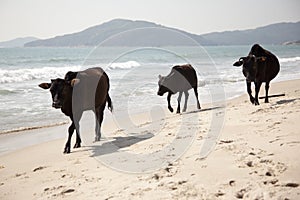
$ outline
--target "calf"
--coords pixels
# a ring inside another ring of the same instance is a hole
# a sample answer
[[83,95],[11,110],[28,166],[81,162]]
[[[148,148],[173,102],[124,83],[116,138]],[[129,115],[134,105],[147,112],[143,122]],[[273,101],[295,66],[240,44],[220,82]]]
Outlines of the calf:
[[111,99],[109,95],[109,79],[107,75],[102,68],[91,68],[83,71],[75,72],[69,72],[65,75],[65,79],[61,79],[59,78],[51,80],[51,83],[42,83],[38,86],[44,89],[50,89],[53,101],[52,106],[57,109],[60,108],[63,113],[67,116],[69,116],[72,122],[68,130],[69,136],[64,149],[64,153],[70,153],[70,148],[71,138],[74,131],[76,128],[76,142],[74,148],[81,147],[81,141],[79,127],[79,122],[84,111],[88,110],[92,110],[95,114],[96,120],[96,136],[95,141],[99,141],[101,137],[101,126],[103,119],[103,114],[107,101],[108,107],[112,112],[112,104]]
[[[265,98],[265,103],[269,103],[268,97],[268,93],[270,81],[276,77],[280,69],[279,61],[278,61],[277,57],[257,44],[252,46],[252,48],[247,57],[241,57],[238,61],[233,64],[235,66],[239,66],[243,65],[243,73],[246,78],[247,90],[252,104],[259,105],[258,96],[259,91],[261,86],[264,81],[265,83],[265,89],[266,93]],[[254,82],[255,86],[255,97],[252,96],[251,86],[251,82]]]
[[158,81],[159,88],[157,94],[162,97],[164,93],[168,92],[167,100],[168,102],[168,109],[173,113],[173,109],[170,103],[171,96],[176,93],[179,92],[178,101],[177,113],[180,113],[180,103],[183,92],[185,95],[185,103],[183,108],[183,112],[185,112],[187,108],[187,102],[189,94],[188,91],[189,90],[193,88],[196,97],[197,103],[197,108],[200,109],[200,104],[198,99],[197,82],[198,84],[196,71],[194,69],[190,64],[185,64],[187,65],[182,65],[174,66],[171,71],[169,75],[165,76],[163,76],[159,75],[159,83]]

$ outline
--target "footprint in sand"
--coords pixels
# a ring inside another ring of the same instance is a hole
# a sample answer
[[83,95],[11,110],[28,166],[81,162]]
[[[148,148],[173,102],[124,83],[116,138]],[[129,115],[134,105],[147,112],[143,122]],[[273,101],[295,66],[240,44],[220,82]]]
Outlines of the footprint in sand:
[[44,192],[57,190],[63,188],[67,186],[60,185],[60,186],[55,187],[55,186],[51,188],[48,187],[44,188]]
[[215,194],[216,197],[220,197],[225,195],[225,193],[221,191],[219,191],[216,193]]
[[34,172],[42,170],[48,167],[45,166],[40,166],[32,170]]
[[296,145],[300,144],[300,141],[293,141],[289,142],[287,142],[285,143],[291,147],[294,146],[298,146]]
[[22,172],[24,173],[17,173],[16,172],[15,177],[20,177],[26,175],[26,172]]
[[59,194],[66,194],[70,193],[75,192],[75,189],[69,188],[71,189],[65,189]]
[[229,183],[230,186],[235,186],[236,185],[236,181],[234,180],[230,180]]
[[275,178],[276,179],[274,179],[267,181],[263,181],[264,185],[270,184],[275,185],[277,183],[278,183],[279,180]]
[[151,180],[153,179],[157,181],[158,181],[165,177],[171,177],[175,175],[178,171],[176,165],[178,164],[176,163],[169,163],[168,166],[163,169],[159,170],[159,172],[154,174],[150,177],[145,179]]
[[288,183],[281,185],[287,187],[291,187],[295,188],[299,186],[299,184],[297,183],[290,182]]
[[250,161],[246,162],[246,165],[249,167],[253,167],[253,161]]
[[232,140],[220,140],[219,144],[225,144],[232,143],[234,141]]
[[[48,195],[50,194],[51,196],[51,193],[54,198],[55,197],[63,195],[69,194],[76,191],[74,190],[76,189],[70,188],[68,188],[65,187],[67,186],[60,185],[60,186],[49,188],[51,187],[48,187],[44,188],[44,193],[48,194]],[[63,190],[61,192],[54,194],[52,194],[54,192],[58,190],[62,190],[61,189],[63,189]],[[65,188],[67,189],[65,189],[62,188]]]

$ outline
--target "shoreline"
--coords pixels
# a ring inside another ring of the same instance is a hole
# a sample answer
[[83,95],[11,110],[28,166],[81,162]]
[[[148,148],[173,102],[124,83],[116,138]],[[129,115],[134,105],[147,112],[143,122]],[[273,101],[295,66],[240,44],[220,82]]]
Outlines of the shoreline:
[[[7,130],[0,132],[0,140],[7,137],[15,137],[12,135],[16,135],[23,134],[27,134],[31,135],[31,132],[33,132],[41,130],[43,133],[50,128],[51,129],[55,129],[49,131],[52,132],[57,128],[62,126],[66,126],[64,133],[61,133],[60,139],[67,138],[67,129],[70,124],[70,119],[63,121],[65,122],[60,122],[53,124],[45,125],[41,126],[23,127],[18,128],[10,130]],[[114,128],[109,128],[109,132],[115,132],[119,131],[117,126],[116,119],[119,119],[123,117],[108,116],[112,113],[106,112],[104,118],[104,123],[102,124],[109,123],[105,126],[110,126]],[[246,91],[242,94],[233,96],[233,97],[227,99],[225,94],[225,101],[220,101],[208,103],[201,104],[202,109],[210,105],[214,104],[216,105],[221,104],[226,105],[231,102],[244,97],[245,96],[249,97]],[[142,111],[144,112],[133,112],[132,116],[128,116],[135,119],[136,122],[141,120],[138,119],[140,115],[145,122],[145,117],[149,119],[149,113]],[[296,81],[300,79],[292,79],[290,80],[282,80],[276,81],[270,85],[270,89],[273,84],[280,84],[285,82]],[[49,140],[43,142],[48,142],[56,139],[59,137],[56,135],[54,137],[48,136]],[[264,93],[264,88],[262,84],[259,97],[263,97]],[[0,151],[0,155],[5,154],[10,152],[1,152],[4,147],[0,145]],[[164,109],[164,114],[171,115],[175,113],[169,113],[167,108]],[[194,108],[192,106],[188,105],[188,110],[193,110]],[[122,111],[123,116],[126,115],[126,112]],[[130,128],[122,122],[122,125],[126,126],[126,128]],[[252,89],[254,93],[254,87],[252,83]],[[90,118],[85,120],[87,121],[92,119]],[[27,144],[23,147],[29,147]],[[260,98],[260,102],[264,101]],[[142,121],[139,123],[146,123]],[[175,107],[178,105],[172,105]],[[33,145],[37,145],[35,142]],[[183,103],[183,99],[182,101],[181,103]]]
[[[212,127],[212,119],[221,115],[220,110],[214,108],[210,105],[202,106],[202,111],[194,111],[194,107],[188,108],[188,112],[179,115],[166,113],[161,120],[158,115],[153,120],[146,114],[140,118],[139,115],[136,129],[120,130],[117,124],[113,126],[103,123],[103,140],[98,144],[85,142],[80,149],[71,149],[72,153],[67,155],[62,153],[68,125],[28,131],[32,134],[52,134],[64,137],[42,142],[1,155],[0,168],[0,199],[7,199],[96,199],[225,199],[298,199],[300,195],[299,189],[300,185],[300,161],[296,152],[300,151],[299,127],[297,123],[300,119],[300,79],[296,80],[286,81],[271,84],[270,95],[285,93],[285,96],[270,98],[270,103],[265,104],[261,98],[259,107],[251,104],[247,95],[245,94],[226,102],[225,113],[223,127],[219,135],[214,148],[205,159],[200,159],[199,152],[207,140],[213,139],[213,135],[207,134]],[[129,167],[140,166],[145,166],[148,162],[153,163],[158,160],[167,161],[153,171],[131,173]],[[132,159],[128,156],[124,158],[123,153],[130,152],[136,155],[145,155],[147,159]],[[173,155],[179,152],[183,152],[178,157],[174,157],[173,162],[168,162]],[[22,143],[22,138],[12,136],[11,140],[20,139],[14,145]],[[264,95],[264,90],[262,86],[259,97]],[[161,114],[162,110],[156,110],[153,114]],[[167,148],[175,142],[175,149]],[[163,152],[155,157],[151,160],[156,152]],[[140,135],[145,135],[150,137],[134,137]],[[85,131],[93,131],[93,127]],[[19,137],[24,133],[14,135]]]
[[67,124],[68,122],[64,121],[66,122],[60,122],[52,124],[40,126],[23,127],[15,128],[17,129],[5,130],[0,132],[0,135],[13,134],[21,133],[26,131],[30,131],[32,130],[48,128],[52,127],[61,126]]
[[[69,118],[65,116],[64,117],[60,119],[62,120],[59,122],[51,123],[40,126],[38,125],[29,126],[25,126],[9,129],[0,130],[0,136],[3,135],[9,134],[22,133],[23,131],[27,131],[37,129],[41,129],[45,128],[58,126],[69,123]],[[287,81],[291,81],[300,79],[300,78],[296,76],[294,77],[287,77],[281,78],[276,77],[270,85],[283,82]],[[246,89],[241,92],[237,93],[239,94],[229,95],[231,97],[227,97],[226,92],[225,95],[225,103],[241,96],[247,94]],[[140,111],[136,110],[131,113],[134,115],[139,115],[145,113],[145,111]],[[220,102],[222,101],[218,100],[215,102],[207,102],[207,98],[202,105],[216,103],[216,102]],[[127,111],[125,111],[120,111],[120,113],[123,113]],[[201,93],[200,95],[200,102],[201,100]],[[242,84],[242,87],[244,87],[244,84]],[[176,98],[174,98],[177,94],[172,98],[174,99]],[[262,86],[261,90],[264,89]],[[175,103],[175,100],[172,102]],[[183,104],[183,99],[182,102]]]

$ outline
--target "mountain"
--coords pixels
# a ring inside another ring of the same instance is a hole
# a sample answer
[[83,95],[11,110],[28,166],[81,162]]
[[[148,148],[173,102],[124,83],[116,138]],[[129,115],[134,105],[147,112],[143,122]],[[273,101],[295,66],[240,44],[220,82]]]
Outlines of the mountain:
[[296,41],[300,40],[300,22],[294,23],[279,23],[253,29],[232,31],[218,32],[211,33],[200,35],[192,34],[179,29],[171,28],[150,22],[144,21],[136,21],[121,19],[117,19],[86,29],[80,32],[65,35],[43,40],[37,40],[25,44],[26,47],[47,46],[65,46],[69,47],[80,46],[96,46],[100,44],[103,46],[191,46],[200,44],[203,45],[251,45],[255,43],[266,44],[282,44],[289,41]]
[[9,48],[14,47],[23,47],[24,45],[25,44],[29,42],[31,42],[37,40],[38,40],[38,38],[32,37],[26,37],[22,38],[17,38],[12,40],[1,42],[0,43],[0,47],[5,47]]
[[[196,45],[196,42],[207,45],[211,43],[198,35],[192,34],[184,31],[166,27],[151,22],[143,21],[136,21],[121,19],[116,19],[111,21],[86,29],[80,32],[56,37],[48,39],[43,40],[39,40],[27,43],[25,46],[29,47],[44,46],[96,46],[101,43],[105,46],[161,46]],[[191,38],[196,41],[189,40]],[[114,36],[111,38],[109,37]]]
[[200,35],[207,40],[213,41],[214,44],[219,45],[250,45],[255,43],[266,44],[282,44],[289,41],[296,41],[300,39],[300,22],[295,23],[279,23],[257,28],[255,29],[251,29],[240,31],[228,31],[211,33]]

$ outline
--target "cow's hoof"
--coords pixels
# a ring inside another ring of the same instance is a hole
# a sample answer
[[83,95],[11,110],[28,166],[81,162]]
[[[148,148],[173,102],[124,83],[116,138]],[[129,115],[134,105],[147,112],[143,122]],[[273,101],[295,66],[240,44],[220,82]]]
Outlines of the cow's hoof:
[[253,104],[255,104],[255,100],[252,96],[252,98],[250,98],[250,102]]
[[102,136],[96,136],[94,142],[96,142],[100,141],[101,137]]
[[65,154],[69,154],[70,152],[70,148],[66,148],[68,147],[65,148],[63,153]]
[[174,111],[172,107],[168,107],[169,111],[173,113],[173,111]]
[[81,146],[81,144],[79,143],[75,143],[74,147],[72,148],[80,148]]
[[260,102],[256,101],[254,102],[255,106],[258,105],[260,104],[258,103]]

